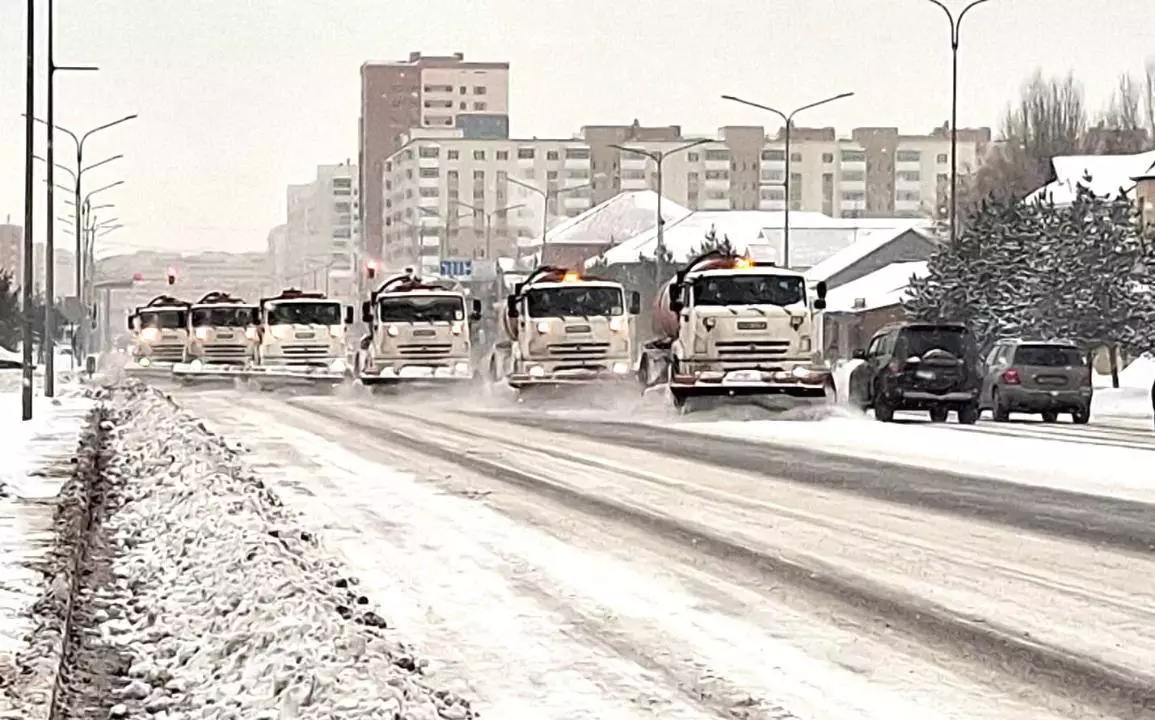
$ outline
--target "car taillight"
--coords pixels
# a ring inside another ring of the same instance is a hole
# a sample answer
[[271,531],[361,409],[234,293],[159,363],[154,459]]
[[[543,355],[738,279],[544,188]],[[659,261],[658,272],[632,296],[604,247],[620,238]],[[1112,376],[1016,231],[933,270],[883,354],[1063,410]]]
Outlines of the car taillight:
[[1008,369],[1003,372],[1001,376],[1002,381],[1007,384],[1016,385],[1021,384],[1021,378],[1018,369]]

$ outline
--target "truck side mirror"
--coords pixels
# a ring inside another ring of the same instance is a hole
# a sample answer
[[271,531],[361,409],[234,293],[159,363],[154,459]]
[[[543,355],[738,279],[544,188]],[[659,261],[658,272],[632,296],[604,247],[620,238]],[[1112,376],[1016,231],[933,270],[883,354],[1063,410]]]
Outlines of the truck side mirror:
[[825,300],[827,293],[828,289],[826,281],[820,281],[817,283],[816,290],[817,298],[821,300]]
[[518,297],[517,295],[510,295],[507,299],[506,306],[507,304],[507,313],[510,318],[518,318],[519,314],[517,305]]
[[370,301],[364,301],[361,308],[362,322],[370,325],[373,321],[372,305]]
[[859,360],[866,360],[866,351],[863,349],[855,349],[852,354],[852,359]]
[[669,309],[675,314],[680,314],[685,307],[682,297],[682,290],[681,285],[670,285],[669,292]]
[[820,297],[813,301],[813,305],[814,309],[819,310],[823,310],[827,308],[827,303],[825,299]]
[[134,324],[133,319],[130,315],[127,320],[127,329],[130,331],[134,330]]
[[628,313],[634,315],[639,315],[641,308],[641,300],[640,293],[636,291],[632,291],[629,296],[629,302]]
[[344,322],[347,326],[354,322],[354,313],[353,306],[349,305],[345,307],[344,318]]
[[85,370],[86,374],[90,377],[95,373],[96,369],[96,356],[89,354],[85,359]]
[[479,321],[482,317],[482,305],[480,299],[473,299],[471,303],[471,308],[470,321]]

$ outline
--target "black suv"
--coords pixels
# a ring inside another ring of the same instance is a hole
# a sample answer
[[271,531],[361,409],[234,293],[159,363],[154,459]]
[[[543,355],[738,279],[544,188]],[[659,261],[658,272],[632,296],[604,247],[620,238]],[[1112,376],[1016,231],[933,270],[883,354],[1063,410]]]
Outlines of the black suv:
[[959,323],[927,323],[905,322],[883,327],[872,338],[866,350],[856,350],[853,357],[864,361],[852,370],[849,380],[849,398],[861,409],[873,408],[876,419],[885,422],[892,421],[895,412],[901,410],[929,410],[932,422],[945,422],[951,410],[956,410],[960,424],[974,424],[979,418],[979,394],[983,378],[977,343],[967,327]]

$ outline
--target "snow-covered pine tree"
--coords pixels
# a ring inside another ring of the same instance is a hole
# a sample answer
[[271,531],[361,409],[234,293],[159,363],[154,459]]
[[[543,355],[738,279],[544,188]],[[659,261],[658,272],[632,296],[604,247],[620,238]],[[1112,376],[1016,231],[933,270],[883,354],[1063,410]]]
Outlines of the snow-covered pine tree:
[[728,235],[723,235],[720,239],[717,234],[716,228],[712,225],[705,235],[702,242],[694,252],[693,255],[697,255],[716,250],[729,254],[735,254],[735,249]]

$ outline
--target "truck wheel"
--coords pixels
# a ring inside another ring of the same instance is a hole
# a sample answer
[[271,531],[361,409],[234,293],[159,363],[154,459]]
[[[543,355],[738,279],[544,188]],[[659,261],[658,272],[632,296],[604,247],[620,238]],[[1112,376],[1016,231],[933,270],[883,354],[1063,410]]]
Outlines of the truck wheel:
[[1043,422],[1050,424],[1057,422],[1058,418],[1058,412],[1054,411],[1044,411],[1042,415]]
[[895,407],[891,404],[883,397],[881,396],[875,398],[874,407],[874,412],[876,420],[883,422],[892,422],[894,417]]
[[958,407],[957,411],[959,424],[968,425],[972,425],[977,422],[979,415],[979,408],[977,402],[971,402]]
[[1005,422],[1009,421],[1010,410],[1008,406],[1003,402],[997,389],[992,391],[992,417],[997,422]]
[[1091,414],[1089,406],[1079,408],[1072,412],[1072,421],[1074,424],[1083,425],[1088,424]]
[[930,418],[933,423],[943,423],[947,421],[949,412],[946,407],[934,407],[930,409]]

